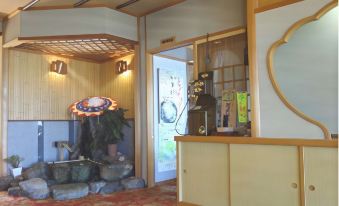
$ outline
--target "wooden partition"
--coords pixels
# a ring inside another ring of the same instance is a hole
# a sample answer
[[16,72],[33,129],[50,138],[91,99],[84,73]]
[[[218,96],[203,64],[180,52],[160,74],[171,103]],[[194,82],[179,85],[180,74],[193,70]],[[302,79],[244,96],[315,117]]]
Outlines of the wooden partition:
[[[119,106],[129,110],[126,115],[127,118],[134,118],[134,111],[133,70],[119,75],[115,73],[115,62],[113,61],[101,64],[58,57],[50,55],[14,50],[10,50],[8,62],[9,62],[9,120],[67,120],[72,118],[67,109],[69,105],[78,100],[91,96],[108,96],[118,101]],[[67,75],[62,75],[49,72],[51,62],[58,59],[66,62],[68,69]],[[129,62],[133,62],[132,56],[127,56]],[[131,68],[134,67],[132,63]]]

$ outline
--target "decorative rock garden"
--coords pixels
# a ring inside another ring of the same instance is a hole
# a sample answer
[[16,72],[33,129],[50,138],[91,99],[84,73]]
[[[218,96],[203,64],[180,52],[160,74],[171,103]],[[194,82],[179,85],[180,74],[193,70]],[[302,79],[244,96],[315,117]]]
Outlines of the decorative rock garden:
[[33,199],[44,199],[51,197],[57,200],[67,200],[81,198],[86,196],[89,194],[109,194],[124,190],[141,188],[145,187],[145,183],[143,179],[135,177],[132,177],[133,171],[133,164],[127,160],[121,154],[114,159],[106,162],[104,164],[88,160],[63,162],[49,164],[40,162],[25,170],[21,176],[15,178],[15,179],[10,176],[2,177],[0,179],[0,191],[7,190],[9,195],[14,196],[24,196]]

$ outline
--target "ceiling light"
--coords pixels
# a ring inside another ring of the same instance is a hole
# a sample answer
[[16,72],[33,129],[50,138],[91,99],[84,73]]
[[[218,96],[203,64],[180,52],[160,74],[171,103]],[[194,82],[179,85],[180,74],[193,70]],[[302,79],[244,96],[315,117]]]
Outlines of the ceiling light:
[[28,9],[38,2],[39,1],[41,0],[32,0],[32,1],[25,5],[22,10],[24,11]]

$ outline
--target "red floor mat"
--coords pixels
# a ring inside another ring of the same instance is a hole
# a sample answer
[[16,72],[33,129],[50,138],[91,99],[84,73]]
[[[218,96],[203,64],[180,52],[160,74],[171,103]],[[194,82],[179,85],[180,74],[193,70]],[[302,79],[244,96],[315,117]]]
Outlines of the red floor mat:
[[39,200],[35,201],[27,198],[22,197],[16,198],[8,196],[6,192],[0,192],[0,206],[176,206],[176,182],[170,182],[153,188],[136,190],[132,191],[126,191],[122,192],[114,193],[110,195],[90,195],[85,198],[75,200],[65,201],[56,201],[50,198],[46,200]]

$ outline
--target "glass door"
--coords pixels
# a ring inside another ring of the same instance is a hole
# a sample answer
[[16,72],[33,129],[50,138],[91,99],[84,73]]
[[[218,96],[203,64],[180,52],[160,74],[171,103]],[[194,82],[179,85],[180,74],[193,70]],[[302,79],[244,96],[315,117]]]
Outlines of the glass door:
[[173,137],[186,132],[187,112],[187,107],[184,106],[187,104],[187,66],[186,62],[165,58],[157,56],[153,56],[154,84],[154,140],[155,182],[159,182],[176,178],[176,144]]

